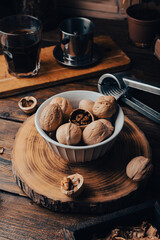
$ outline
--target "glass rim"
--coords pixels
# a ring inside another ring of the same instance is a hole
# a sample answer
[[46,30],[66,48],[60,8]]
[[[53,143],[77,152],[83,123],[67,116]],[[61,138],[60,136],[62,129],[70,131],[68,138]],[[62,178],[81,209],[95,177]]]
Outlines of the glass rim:
[[[17,15],[12,15],[4,17],[5,18],[0,19],[0,24],[4,21],[10,18],[16,18],[23,17],[27,17],[33,20],[34,20],[39,23],[39,25],[37,29],[33,32],[28,32],[27,35],[31,35],[36,33],[34,32],[42,31],[42,24],[41,20],[36,17],[32,16],[33,15],[21,14],[15,14]],[[0,33],[12,36],[26,35],[26,33],[22,34],[24,33],[19,34],[17,33],[13,33],[7,32],[0,30]]]

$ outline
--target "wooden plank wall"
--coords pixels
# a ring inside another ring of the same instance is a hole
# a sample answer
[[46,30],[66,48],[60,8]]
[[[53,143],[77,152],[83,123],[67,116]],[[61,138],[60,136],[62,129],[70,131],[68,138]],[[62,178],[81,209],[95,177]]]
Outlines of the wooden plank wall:
[[140,0],[60,0],[58,4],[62,14],[65,16],[71,15],[76,16],[84,16],[100,18],[109,19],[121,19],[125,18],[125,11],[128,6],[132,4],[139,3]]
[[126,9],[131,5],[136,4],[141,2],[141,0],[120,0],[118,1],[119,3],[119,14],[125,14]]

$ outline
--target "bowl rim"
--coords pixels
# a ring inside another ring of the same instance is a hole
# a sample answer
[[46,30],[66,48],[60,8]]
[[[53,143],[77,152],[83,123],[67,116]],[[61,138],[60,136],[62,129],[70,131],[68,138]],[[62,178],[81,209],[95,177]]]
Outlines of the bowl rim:
[[46,141],[55,145],[59,147],[73,150],[84,150],[98,147],[102,146],[116,138],[121,131],[123,127],[124,123],[124,114],[121,107],[118,104],[118,116],[121,116],[121,124],[119,127],[119,131],[117,132],[114,131],[112,135],[110,137],[103,141],[99,143],[91,145],[80,146],[68,145],[62,144],[50,138],[40,126],[38,119],[40,113],[44,106],[52,100],[53,98],[58,97],[62,97],[62,95],[68,93],[66,94],[73,93],[73,92],[76,93],[96,94],[100,96],[104,96],[101,93],[92,91],[84,90],[70,90],[72,91],[67,91],[56,94],[44,101],[39,107],[36,112],[35,117],[35,125],[37,130],[40,134]]

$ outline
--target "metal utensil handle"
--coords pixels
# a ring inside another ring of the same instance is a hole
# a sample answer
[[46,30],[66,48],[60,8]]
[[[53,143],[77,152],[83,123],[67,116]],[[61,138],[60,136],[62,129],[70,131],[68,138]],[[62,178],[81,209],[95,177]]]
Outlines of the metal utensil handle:
[[147,106],[141,102],[134,98],[130,96],[129,98],[127,97],[125,97],[121,98],[122,101],[131,107],[139,112],[152,120],[157,123],[160,124],[160,113],[159,113],[151,108]]
[[160,95],[160,86],[158,87],[157,85],[144,82],[137,79],[124,77],[122,79],[124,82],[126,86],[137,89],[151,93],[158,95]]

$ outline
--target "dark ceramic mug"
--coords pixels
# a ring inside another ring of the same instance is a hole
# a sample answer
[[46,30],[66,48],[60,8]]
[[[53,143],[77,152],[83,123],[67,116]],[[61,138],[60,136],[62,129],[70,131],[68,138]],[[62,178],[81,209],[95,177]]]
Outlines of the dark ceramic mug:
[[138,47],[149,47],[152,43],[156,36],[160,34],[160,11],[159,11],[155,8],[145,4],[135,4],[129,7],[128,7],[126,11],[128,19],[128,24],[129,36],[132,42]]
[[74,17],[76,18],[71,18],[64,20],[61,22],[59,27],[61,35],[60,36],[60,45],[65,59],[71,61],[75,61],[77,62],[92,58],[93,42],[94,25],[93,22],[86,18],[78,17]]

